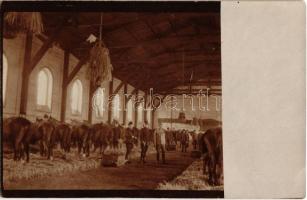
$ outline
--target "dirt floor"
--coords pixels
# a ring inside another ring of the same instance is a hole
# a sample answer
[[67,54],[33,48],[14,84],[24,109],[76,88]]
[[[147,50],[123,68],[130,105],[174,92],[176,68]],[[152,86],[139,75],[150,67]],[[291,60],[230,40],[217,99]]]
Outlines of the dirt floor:
[[194,160],[189,153],[173,152],[167,152],[166,155],[167,164],[158,164],[155,158],[155,154],[148,155],[147,162],[146,164],[141,164],[135,159],[129,164],[119,167],[102,167],[85,171],[73,172],[67,173],[63,175],[41,177],[39,178],[34,178],[30,180],[22,179],[17,181],[4,183],[4,188],[7,189],[144,189],[156,189],[159,184],[164,181],[170,181],[182,173]]

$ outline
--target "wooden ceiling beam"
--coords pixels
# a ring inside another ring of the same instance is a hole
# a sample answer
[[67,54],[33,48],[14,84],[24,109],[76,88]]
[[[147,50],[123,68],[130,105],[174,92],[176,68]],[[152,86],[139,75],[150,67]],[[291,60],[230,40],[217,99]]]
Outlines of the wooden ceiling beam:
[[45,41],[44,41],[42,46],[41,47],[33,57],[30,62],[29,67],[30,72],[32,71],[45,54],[51,46],[57,37],[58,35],[58,33],[61,29],[63,25],[63,23],[61,23],[55,30],[51,36]]
[[[195,63],[190,64],[192,65],[187,65],[187,63],[185,63],[185,71],[190,70],[197,67],[197,69],[202,68],[204,68],[206,70],[216,69],[220,68],[220,62],[201,62],[197,62]],[[179,62],[175,63],[171,63],[164,65],[160,65],[156,67],[152,68],[151,69],[155,71],[169,68],[175,70],[177,74],[178,73],[182,73],[182,64]],[[168,69],[167,71],[169,71]],[[171,66],[173,67],[170,67]]]
[[115,90],[114,89],[113,95],[116,95],[122,87],[122,85],[123,87],[125,83],[122,81],[121,82]]
[[[163,37],[169,36],[174,30],[171,28],[165,31],[148,38],[144,40],[139,40],[138,45],[132,44],[130,45],[132,46],[131,48],[127,48],[123,54],[127,54],[130,50],[131,51],[136,48],[145,44],[152,43],[152,42],[156,42],[157,38],[158,37],[162,38]],[[191,25],[188,23],[183,23],[185,24],[178,25],[174,28],[176,32],[177,31],[180,30],[189,26]]]
[[113,62],[120,63],[157,63],[154,61],[161,61],[161,60],[165,61],[178,62],[183,62],[182,58],[183,52],[185,55],[185,62],[191,62],[199,60],[201,62],[203,62],[203,60],[216,60],[220,61],[221,57],[220,53],[214,52],[211,51],[213,50],[209,50],[195,49],[196,50],[184,52],[186,51],[178,51],[168,52],[170,51],[160,52],[160,53],[150,57],[151,58],[144,59],[146,58],[134,58],[122,59],[118,59],[118,57],[113,54],[112,55]]
[[[189,82],[189,85],[194,86],[209,86],[207,85],[211,84],[211,86],[221,86],[222,82],[221,84],[221,81],[192,81],[194,82]],[[181,85],[177,86],[180,87],[180,86]]]
[[[188,95],[194,95],[195,96],[200,94],[198,93],[192,93],[194,92],[190,93],[192,92],[188,93],[183,93],[177,92],[179,93],[162,93],[160,94],[167,95],[185,95],[183,94]],[[209,92],[209,96],[215,95],[216,96],[222,96],[222,93],[220,92]]]
[[[160,94],[187,94],[194,93],[199,94],[200,92],[201,90],[203,95],[204,94],[208,92],[207,91],[206,89],[200,90],[202,89],[191,89],[193,90],[187,89],[171,89],[173,90],[163,91],[165,92],[160,92]],[[216,92],[214,93],[218,93],[222,91],[221,89],[212,89],[208,90],[209,93]]]
[[[218,33],[210,35],[205,35],[201,34],[199,35],[195,34],[185,35],[169,36],[161,37],[156,36],[161,39],[159,39],[150,37],[150,38],[143,40],[138,40],[140,41],[136,44],[116,45],[111,45],[107,48],[113,49],[118,48],[127,48],[127,51],[131,51],[136,48],[139,48],[140,46],[144,46],[152,44],[157,44],[158,41],[162,42],[160,43],[170,42],[170,40],[176,40],[180,41],[178,42],[180,46],[176,46],[176,48],[182,47],[192,43],[193,42],[200,44],[210,43],[215,44],[218,46],[220,45],[220,38]],[[175,51],[172,49],[168,49],[168,53],[169,52]]]
[[88,56],[84,56],[82,59],[81,58],[75,67],[74,67],[72,71],[69,75],[67,79],[67,84],[69,84],[74,78],[83,66],[84,65],[85,65],[88,59]]

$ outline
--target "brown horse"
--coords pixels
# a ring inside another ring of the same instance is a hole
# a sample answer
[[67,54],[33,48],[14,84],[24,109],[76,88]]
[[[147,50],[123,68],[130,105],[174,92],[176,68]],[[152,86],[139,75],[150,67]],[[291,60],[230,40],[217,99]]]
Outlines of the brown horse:
[[98,147],[100,150],[100,154],[103,154],[107,147],[111,144],[113,137],[113,131],[111,126],[106,124],[100,123],[96,124],[94,124],[91,128],[91,139],[94,146],[94,148],[93,152],[95,152]]
[[221,185],[222,183],[221,181],[223,173],[223,167],[222,136],[222,130],[221,126],[216,128],[208,129],[202,136],[201,138],[202,148],[204,154],[203,167],[203,172],[206,173],[206,169],[208,169],[208,174],[209,178],[208,183],[211,185]]
[[25,147],[27,154],[27,161],[29,161],[28,144],[26,144],[25,138],[29,131],[31,125],[30,121],[22,117],[12,117],[14,118],[9,118],[3,121],[3,140],[8,142],[12,145],[14,152],[14,160],[20,160],[24,155],[24,151],[23,153],[24,147]]
[[83,149],[83,155],[88,157],[90,155],[91,137],[91,133],[90,128],[88,125],[84,124],[81,124],[73,126],[72,131],[71,139],[73,144],[77,145],[78,149],[78,153],[80,154]]
[[71,129],[69,125],[65,123],[60,123],[62,124],[57,125],[55,129],[55,131],[57,142],[61,143],[60,144],[61,149],[66,153],[69,153],[70,151],[72,140],[72,133]]
[[56,143],[55,126],[49,121],[45,121],[41,123],[38,128],[38,133],[39,133],[41,137],[40,142],[41,155],[43,156],[47,156],[47,159],[53,159],[53,149]]
[[64,122],[61,122],[57,120],[50,116],[48,120],[50,122],[54,125],[55,129],[55,133],[56,143],[60,143],[60,146],[62,150],[66,153],[70,152],[71,145],[72,141],[72,133],[70,125]]

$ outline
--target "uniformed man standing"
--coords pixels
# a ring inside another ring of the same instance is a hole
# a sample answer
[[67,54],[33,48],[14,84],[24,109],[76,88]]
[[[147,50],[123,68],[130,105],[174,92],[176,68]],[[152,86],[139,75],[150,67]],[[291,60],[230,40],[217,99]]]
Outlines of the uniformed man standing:
[[187,131],[185,130],[183,130],[182,135],[181,142],[182,152],[185,152],[186,154],[187,150],[189,143],[189,135]]
[[148,123],[149,122],[145,121],[143,127],[140,132],[141,151],[140,162],[145,163],[146,163],[145,161],[146,153],[148,149],[149,139],[150,133],[148,127]]
[[154,139],[155,139],[155,143],[157,154],[157,162],[161,161],[160,160],[160,151],[162,155],[162,162],[163,164],[167,163],[165,161],[165,150],[166,138],[166,134],[164,130],[163,131],[162,126],[163,125],[159,124],[159,128],[156,131]]
[[133,146],[133,123],[131,122],[129,122],[128,127],[126,130],[125,135],[126,152],[125,159],[129,162],[130,162],[129,160],[129,156],[132,150]]
[[114,125],[113,130],[112,146],[114,150],[118,150],[119,146],[119,141],[121,132],[118,121],[116,120],[114,120],[113,125]]

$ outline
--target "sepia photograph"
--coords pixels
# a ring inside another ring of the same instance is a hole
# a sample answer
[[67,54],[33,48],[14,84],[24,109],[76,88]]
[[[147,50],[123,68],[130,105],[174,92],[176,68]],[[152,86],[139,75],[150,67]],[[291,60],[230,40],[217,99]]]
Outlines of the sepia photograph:
[[2,193],[6,196],[58,196],[133,197],[195,197],[202,198],[223,197],[224,193],[222,114],[221,34],[220,25],[220,2],[159,2],[47,2],[28,2],[24,4],[20,2],[4,2],[1,9],[2,73]]

